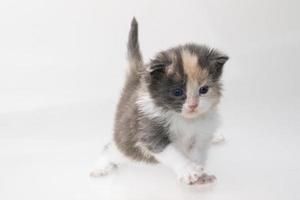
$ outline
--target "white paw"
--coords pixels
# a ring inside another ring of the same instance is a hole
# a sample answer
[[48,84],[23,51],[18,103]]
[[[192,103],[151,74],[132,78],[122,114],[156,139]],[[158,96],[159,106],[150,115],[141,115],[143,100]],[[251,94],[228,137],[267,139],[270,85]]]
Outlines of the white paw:
[[202,176],[203,172],[203,167],[194,163],[190,163],[188,164],[179,170],[178,169],[177,175],[179,180],[184,183],[188,184],[192,184],[196,183],[201,176]]
[[98,177],[105,176],[109,174],[117,168],[117,165],[112,163],[110,163],[105,166],[103,166],[99,167],[101,166],[96,167],[90,172],[90,176],[93,177]]
[[209,175],[205,173],[203,173],[199,178],[196,183],[201,185],[206,184],[214,183],[216,181],[216,177],[213,175]]
[[216,134],[218,135],[215,135],[212,141],[212,144],[217,144],[221,143],[225,141],[225,137],[221,134]]

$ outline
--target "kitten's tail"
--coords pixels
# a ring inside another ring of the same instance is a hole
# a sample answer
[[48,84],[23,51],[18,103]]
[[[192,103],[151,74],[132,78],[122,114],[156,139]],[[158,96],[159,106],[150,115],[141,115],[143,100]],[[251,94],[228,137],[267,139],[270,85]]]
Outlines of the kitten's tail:
[[128,39],[127,49],[127,53],[129,64],[130,70],[129,74],[132,75],[138,79],[139,79],[141,72],[142,67],[143,65],[143,61],[139,46],[138,35],[138,24],[135,18],[136,17],[134,17],[131,22],[131,26]]

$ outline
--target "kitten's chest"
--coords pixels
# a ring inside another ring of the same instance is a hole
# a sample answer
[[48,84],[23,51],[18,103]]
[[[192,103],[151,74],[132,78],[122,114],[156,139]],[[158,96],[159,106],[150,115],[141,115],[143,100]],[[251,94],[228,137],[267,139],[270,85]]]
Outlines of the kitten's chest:
[[190,148],[190,146],[195,145],[202,143],[205,143],[210,142],[211,139],[218,126],[218,119],[216,115],[208,115],[208,116],[196,119],[191,119],[193,120],[183,118],[181,117],[177,117],[170,120],[169,127],[169,132],[171,141],[181,148],[181,149],[186,150]]
[[177,120],[172,122],[171,122],[169,126],[169,130],[170,136],[174,139],[184,138],[187,137],[197,135],[201,128],[200,125],[202,124],[195,122],[187,122],[183,120]]

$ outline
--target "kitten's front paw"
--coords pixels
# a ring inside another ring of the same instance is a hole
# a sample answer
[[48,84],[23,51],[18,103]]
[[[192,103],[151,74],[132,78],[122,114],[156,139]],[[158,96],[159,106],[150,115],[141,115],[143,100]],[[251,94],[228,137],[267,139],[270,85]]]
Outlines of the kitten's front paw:
[[212,141],[212,144],[219,144],[225,142],[225,138],[224,135],[220,134],[216,134],[218,135],[215,135]]
[[202,175],[203,173],[203,167],[194,163],[190,163],[186,165],[177,172],[178,178],[180,181],[190,185],[196,183]]
[[196,183],[201,185],[206,184],[214,183],[216,181],[216,177],[213,175],[209,175],[205,173],[203,173],[199,178]]

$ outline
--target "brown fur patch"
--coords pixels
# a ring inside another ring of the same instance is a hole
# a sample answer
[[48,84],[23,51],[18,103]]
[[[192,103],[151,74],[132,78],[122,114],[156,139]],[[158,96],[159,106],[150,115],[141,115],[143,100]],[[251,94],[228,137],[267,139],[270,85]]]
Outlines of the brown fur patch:
[[198,57],[190,52],[186,50],[183,50],[182,53],[182,57],[184,72],[188,77],[188,79],[194,80],[201,81],[205,80],[208,76],[208,71],[204,69],[199,65],[198,61]]
[[174,77],[176,81],[180,81],[182,78],[180,74],[176,69],[175,71],[175,66],[174,68],[173,64],[172,64],[166,67],[166,75],[170,77],[173,76],[174,76]]
[[182,79],[182,77],[178,70],[178,68],[177,70],[173,62],[177,61],[179,59],[176,56],[175,52],[171,52],[170,54],[169,52],[169,57],[171,58],[172,62],[172,64],[168,65],[166,68],[166,75],[170,77],[172,76],[176,79],[174,80],[181,81]]

